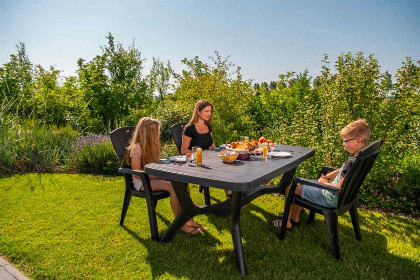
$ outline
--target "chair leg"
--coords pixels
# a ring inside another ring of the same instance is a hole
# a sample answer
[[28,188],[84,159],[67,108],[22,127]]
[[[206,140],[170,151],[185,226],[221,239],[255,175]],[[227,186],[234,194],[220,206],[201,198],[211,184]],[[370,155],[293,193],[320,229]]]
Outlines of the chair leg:
[[337,214],[333,211],[324,211],[324,215],[330,241],[330,244],[333,255],[337,260],[340,260],[340,252],[338,236],[338,219]]
[[211,205],[210,196],[209,187],[203,187],[204,193],[205,205]]
[[292,204],[294,194],[297,184],[298,183],[294,182],[293,183],[290,189],[285,206],[283,217],[287,217],[282,219],[282,224],[281,228],[280,233],[278,236],[279,239],[282,240],[285,238],[286,233],[287,221],[288,220],[287,218],[289,215],[290,208]]
[[154,198],[150,197],[151,198],[147,197],[146,200],[147,200],[147,204],[149,220],[150,228],[151,232],[152,240],[158,242],[159,240],[158,228],[157,223],[156,214],[156,210],[155,210],[157,202]]
[[131,191],[127,188],[126,189],[124,199],[122,211],[121,215],[120,224],[122,227],[123,225],[128,208],[131,200],[132,195]]
[[307,223],[313,223],[314,221],[315,213],[316,215],[315,211],[310,210],[309,217],[308,215]]
[[356,239],[360,241],[361,241],[361,234],[360,230],[359,219],[356,205],[354,204],[352,208],[351,207],[349,211],[350,213],[351,219],[354,231],[356,235]]

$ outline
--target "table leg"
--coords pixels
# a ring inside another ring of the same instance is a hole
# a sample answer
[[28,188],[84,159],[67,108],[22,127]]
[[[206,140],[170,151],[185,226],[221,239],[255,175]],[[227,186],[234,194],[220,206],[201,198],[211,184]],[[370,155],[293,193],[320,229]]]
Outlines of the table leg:
[[277,193],[284,194],[286,189],[292,182],[295,174],[296,168],[294,168],[284,173],[279,183],[274,187],[262,187],[256,188],[252,191],[248,192],[245,193],[245,197],[243,198],[242,203],[244,205],[248,204],[255,199],[263,195],[273,193]]
[[180,212],[172,223],[167,230],[160,240],[160,242],[169,242],[172,240],[185,224],[185,223],[196,215],[202,214],[202,209],[195,206],[187,190],[187,183],[172,181],[172,184],[181,206],[181,210]]
[[240,213],[242,206],[242,191],[233,191],[232,198],[232,202],[231,209],[229,217],[229,221],[230,225],[234,248],[236,259],[236,264],[238,269],[242,276],[246,276],[246,269],[244,257],[243,246],[241,238],[240,223]]
[[284,173],[278,185],[275,187],[279,193],[284,194],[287,187],[291,185],[292,182],[296,171],[296,167]]

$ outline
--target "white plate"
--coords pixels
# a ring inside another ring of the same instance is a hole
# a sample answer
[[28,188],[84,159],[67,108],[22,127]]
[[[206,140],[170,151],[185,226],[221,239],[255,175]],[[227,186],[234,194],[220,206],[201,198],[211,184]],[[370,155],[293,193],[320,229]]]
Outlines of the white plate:
[[227,146],[226,144],[222,144],[220,145],[219,146],[219,147],[224,148],[228,147]]
[[288,158],[292,157],[292,154],[287,152],[271,152],[267,155],[270,157],[277,158]]
[[170,161],[181,163],[185,163],[186,161],[186,157],[185,155],[181,155],[179,156],[174,156],[169,158]]

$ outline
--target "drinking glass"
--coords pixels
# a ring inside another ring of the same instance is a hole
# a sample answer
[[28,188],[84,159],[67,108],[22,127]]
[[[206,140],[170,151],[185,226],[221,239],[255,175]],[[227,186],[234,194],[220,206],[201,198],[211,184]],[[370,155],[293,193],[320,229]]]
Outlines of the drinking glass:
[[240,141],[238,141],[242,144],[244,144],[245,138],[245,136],[240,136]]
[[263,147],[262,155],[262,159],[265,160],[267,159],[268,153],[268,144],[269,143],[265,142],[263,143],[262,144],[262,149]]
[[196,154],[198,146],[194,146],[192,147],[191,160],[194,165],[196,162]]
[[270,148],[269,146],[271,152],[275,151],[275,150],[277,143],[271,143],[269,144]]

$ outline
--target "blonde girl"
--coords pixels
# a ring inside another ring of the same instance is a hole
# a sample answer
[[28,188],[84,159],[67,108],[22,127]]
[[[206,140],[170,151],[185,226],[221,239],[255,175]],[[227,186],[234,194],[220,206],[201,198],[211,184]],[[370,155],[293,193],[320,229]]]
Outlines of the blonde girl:
[[[149,163],[158,162],[160,153],[160,122],[154,118],[144,117],[139,120],[134,132],[129,146],[127,149],[126,163],[134,170],[144,170],[145,165]],[[177,216],[181,209],[177,196],[170,181],[156,176],[149,175],[151,187],[153,191],[167,191],[170,195],[170,202],[173,213]],[[183,226],[182,231],[191,234],[197,234],[205,228],[198,224],[193,220],[191,219]],[[145,190],[139,176],[133,175],[133,182],[135,189],[141,191]]]

